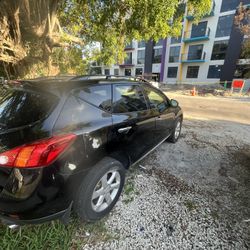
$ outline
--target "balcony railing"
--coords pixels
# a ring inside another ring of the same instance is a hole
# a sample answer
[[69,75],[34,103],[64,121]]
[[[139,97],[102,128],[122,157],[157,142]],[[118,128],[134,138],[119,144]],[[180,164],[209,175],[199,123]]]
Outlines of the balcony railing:
[[205,62],[206,56],[206,52],[201,52],[203,53],[190,53],[182,54],[181,57],[181,62],[184,63],[190,63]]
[[[216,6],[215,1],[213,1],[211,11],[202,18],[213,16],[215,15],[215,8]],[[194,11],[188,13],[186,17],[186,19],[187,19],[191,21],[194,19],[194,13],[195,9]]]
[[125,51],[128,50],[134,50],[133,43],[132,42],[128,44],[127,44],[124,49]]
[[127,60],[126,58],[122,64],[119,64],[119,66],[124,68],[128,67],[132,67],[135,66],[136,63],[134,59],[132,59],[128,58]]
[[197,31],[193,30],[185,32],[184,33],[183,42],[187,43],[192,42],[205,40],[209,40],[210,34],[210,28],[205,29],[207,30],[201,31]]

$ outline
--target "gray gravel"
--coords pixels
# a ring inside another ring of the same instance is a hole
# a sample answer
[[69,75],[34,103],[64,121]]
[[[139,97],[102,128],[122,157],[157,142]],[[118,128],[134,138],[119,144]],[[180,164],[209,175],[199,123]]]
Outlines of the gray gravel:
[[182,136],[177,144],[164,143],[140,163],[145,169],[138,167],[128,177],[128,181],[135,184],[132,194],[123,194],[119,202],[105,222],[107,230],[112,236],[111,240],[98,243],[94,245],[84,245],[82,249],[235,249],[250,249],[250,222],[246,221],[250,219],[250,126],[238,123],[234,123],[212,120],[206,120],[187,119],[184,123]]

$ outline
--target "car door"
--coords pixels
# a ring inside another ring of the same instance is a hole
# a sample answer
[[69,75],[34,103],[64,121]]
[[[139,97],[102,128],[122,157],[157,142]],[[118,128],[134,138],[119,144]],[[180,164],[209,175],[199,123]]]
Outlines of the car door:
[[147,84],[143,84],[143,90],[148,101],[149,102],[150,110],[157,114],[156,117],[156,123],[155,136],[159,142],[163,140],[169,136],[174,126],[175,116],[174,110],[173,110],[167,97],[159,90],[155,88],[154,88]]
[[145,155],[157,142],[156,138],[152,135],[156,127],[154,110],[150,110],[148,106],[140,86],[138,84],[126,83],[122,83],[120,84],[113,84],[113,96],[112,113],[113,125],[111,139],[111,150],[118,153],[125,154],[129,157],[131,163],[135,162]]

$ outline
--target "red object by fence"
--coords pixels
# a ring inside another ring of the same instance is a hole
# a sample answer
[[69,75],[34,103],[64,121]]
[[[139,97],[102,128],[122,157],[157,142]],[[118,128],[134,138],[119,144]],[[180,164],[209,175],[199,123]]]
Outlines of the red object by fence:
[[235,88],[243,88],[244,86],[244,80],[242,80],[236,79],[238,80],[233,80],[232,87]]

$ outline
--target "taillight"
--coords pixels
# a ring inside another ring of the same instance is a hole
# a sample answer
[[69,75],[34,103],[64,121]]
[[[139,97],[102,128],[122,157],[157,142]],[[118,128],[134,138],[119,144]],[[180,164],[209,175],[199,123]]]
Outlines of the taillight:
[[54,136],[48,139],[41,140],[28,144],[23,145],[2,153],[0,155],[0,166],[14,167],[21,168],[28,168],[48,166],[53,162],[72,144],[76,137],[76,135],[72,134],[67,134],[69,135]]

